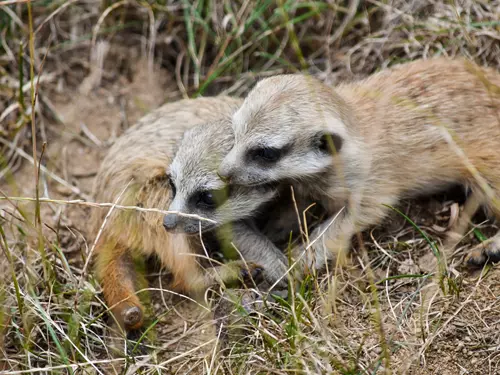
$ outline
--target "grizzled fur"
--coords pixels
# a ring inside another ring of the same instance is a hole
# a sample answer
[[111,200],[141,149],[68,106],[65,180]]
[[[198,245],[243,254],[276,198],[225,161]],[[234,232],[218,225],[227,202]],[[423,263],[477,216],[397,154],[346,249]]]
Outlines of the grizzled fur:
[[[257,187],[229,186],[217,176],[217,168],[234,143],[234,136],[231,127],[230,118],[194,127],[185,134],[169,170],[176,194],[168,210],[198,215],[216,221],[216,224],[178,216],[172,214],[165,218],[171,231],[197,234],[199,230],[205,230],[223,227],[218,233],[226,240],[232,241],[245,260],[264,265],[264,276],[266,281],[273,284],[286,273],[286,254],[272,242],[284,244],[291,232],[296,235],[300,233],[297,215],[291,198],[287,193],[288,185],[261,185]],[[207,207],[200,199],[200,194],[212,191],[218,191],[228,188],[217,207]],[[295,196],[301,211],[306,209],[306,204],[311,203]],[[312,219],[306,224],[311,228],[314,224]],[[320,214],[321,210],[316,208],[314,214]]]
[[[330,219],[313,233],[312,238],[326,230],[323,240],[316,243],[317,267],[335,253],[342,254],[347,250],[353,233],[380,223],[389,209],[384,205],[394,205],[404,198],[435,191],[454,183],[461,183],[470,187],[483,203],[499,216],[500,171],[500,75],[492,69],[484,69],[464,60],[437,59],[414,61],[385,70],[359,82],[341,85],[334,89],[306,75],[281,75],[261,80],[232,117],[236,143],[219,167],[219,175],[234,184],[256,185],[287,179],[296,181],[305,194],[309,193],[324,204],[332,216],[344,205],[343,213],[330,225]],[[500,235],[488,246],[469,255],[469,263],[480,264],[487,260],[500,260]],[[334,146],[325,148],[325,138]]]

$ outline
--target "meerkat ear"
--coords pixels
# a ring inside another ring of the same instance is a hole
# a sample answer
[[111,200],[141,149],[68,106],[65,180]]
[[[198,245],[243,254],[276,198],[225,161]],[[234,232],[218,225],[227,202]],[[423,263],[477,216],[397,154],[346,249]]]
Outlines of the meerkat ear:
[[140,157],[142,158],[137,158],[132,162],[133,168],[133,175],[134,179],[141,182],[162,178],[166,178],[168,174],[168,169],[171,161],[166,159],[164,161],[160,158],[154,158]]
[[[137,206],[141,206],[159,207],[160,202],[158,200],[161,196],[151,193],[155,191],[170,191],[169,195],[163,194],[163,197],[172,197],[175,193],[175,187],[171,183],[170,175],[167,173],[167,169],[170,162],[169,160],[164,160],[148,158],[141,158],[134,161],[133,183],[136,190],[135,201]],[[148,201],[151,199],[155,199],[155,201]]]
[[333,133],[323,133],[319,135],[318,140],[317,146],[321,151],[325,153],[332,154],[338,153],[342,149],[343,143],[343,139],[340,135]]

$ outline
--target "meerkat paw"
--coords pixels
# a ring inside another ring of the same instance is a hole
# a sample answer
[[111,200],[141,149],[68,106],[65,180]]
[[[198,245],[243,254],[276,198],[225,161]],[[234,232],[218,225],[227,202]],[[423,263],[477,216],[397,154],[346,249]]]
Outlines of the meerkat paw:
[[261,282],[263,278],[263,267],[253,262],[233,261],[215,269],[217,279],[224,284],[231,286],[241,284],[251,287]]
[[496,235],[496,236],[482,243],[477,246],[467,255],[466,260],[466,264],[472,267],[481,267],[488,263],[495,263],[500,262],[500,235]]

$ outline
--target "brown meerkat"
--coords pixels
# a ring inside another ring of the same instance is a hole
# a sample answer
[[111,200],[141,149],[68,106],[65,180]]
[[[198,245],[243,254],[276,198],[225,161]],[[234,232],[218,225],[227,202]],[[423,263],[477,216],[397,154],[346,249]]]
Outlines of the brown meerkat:
[[[216,269],[204,270],[199,266],[199,260],[194,255],[203,253],[195,238],[188,238],[181,234],[168,233],[163,227],[161,214],[153,212],[137,212],[115,209],[107,219],[108,210],[93,210],[91,234],[96,238],[95,263],[96,275],[102,286],[105,299],[119,325],[127,329],[138,329],[143,323],[144,309],[136,293],[140,276],[135,270],[134,259],[153,254],[157,255],[162,265],[173,273],[173,288],[193,294],[200,292],[220,279],[228,282],[245,274],[247,265],[240,261],[229,263]],[[111,147],[102,164],[95,180],[94,193],[96,202],[115,202],[120,205],[167,210],[172,198],[171,184],[166,171],[174,156],[177,145],[185,131],[193,126],[231,114],[243,102],[240,98],[220,97],[183,100],[163,106],[143,118],[133,127],[127,130]],[[249,205],[242,208],[240,214],[244,215],[253,208]],[[248,263],[252,270],[257,269],[256,265]]]
[[[300,216],[309,203],[300,197],[294,197],[298,207],[294,206],[287,186],[279,186],[275,184],[265,184],[257,187],[229,186],[217,175],[217,167],[235,142],[229,118],[194,127],[185,133],[178,150],[168,170],[175,194],[168,210],[197,215],[213,221],[200,221],[195,218],[169,214],[164,217],[164,225],[167,230],[174,233],[184,233],[197,236],[200,231],[213,231],[216,227],[221,243],[232,243],[244,259],[264,266],[263,275],[266,282],[271,286],[275,284],[279,287],[285,287],[287,278],[283,278],[288,268],[288,260],[284,250],[291,233],[296,237],[301,231],[297,210]],[[308,210],[309,217],[306,224],[310,229],[315,223],[312,215],[319,215],[321,210],[314,206],[314,210]],[[267,202],[258,209],[254,209],[255,205],[260,203],[267,197]],[[250,211],[247,207],[252,207],[252,216],[242,214]]]
[[[324,237],[315,244],[316,266],[320,266],[335,253],[342,254],[348,249],[352,235],[382,221],[391,206],[403,199],[440,190],[453,183],[460,183],[468,186],[484,205],[500,217],[500,74],[491,68],[482,68],[463,59],[436,58],[403,64],[380,72],[364,80],[332,88],[311,77],[299,74],[274,76],[260,81],[233,116],[232,123],[235,134],[235,144],[219,167],[219,175],[232,184],[252,186],[290,179],[296,182],[304,192],[322,203],[331,216],[340,211],[336,220],[328,220],[311,235],[313,239],[324,232]],[[468,263],[479,265],[489,260],[500,261],[500,233],[485,247],[468,255]]]

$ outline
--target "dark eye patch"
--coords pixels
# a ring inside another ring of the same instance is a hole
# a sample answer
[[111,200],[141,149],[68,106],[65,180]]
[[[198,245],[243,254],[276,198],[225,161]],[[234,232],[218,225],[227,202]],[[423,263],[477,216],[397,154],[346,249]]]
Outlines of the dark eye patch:
[[227,201],[230,192],[228,187],[224,187],[224,188],[216,190],[207,190],[199,192],[194,194],[191,200],[196,206],[201,207],[207,209],[214,209],[220,206]]
[[284,154],[287,148],[281,148],[263,147],[261,148],[256,148],[252,149],[248,152],[248,156],[251,161],[270,163],[274,163],[278,161]]
[[319,150],[322,152],[329,154],[333,154],[338,153],[341,149],[343,145],[343,139],[337,134],[324,133],[318,135],[316,143]]

